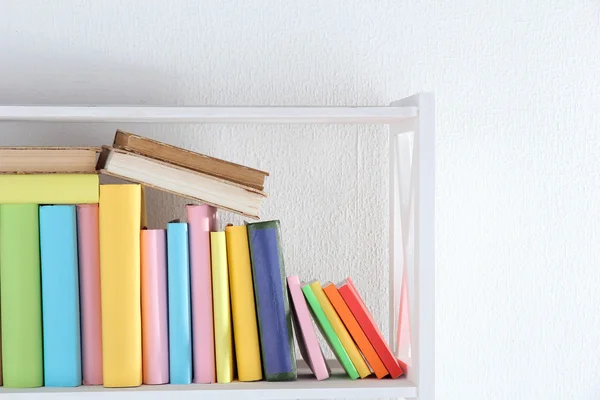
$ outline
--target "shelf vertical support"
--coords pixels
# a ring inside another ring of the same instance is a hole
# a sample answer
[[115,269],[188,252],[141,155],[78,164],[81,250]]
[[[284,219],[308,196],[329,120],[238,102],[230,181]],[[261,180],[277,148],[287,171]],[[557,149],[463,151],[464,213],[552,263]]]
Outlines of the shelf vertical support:
[[[417,400],[435,400],[435,194],[435,102],[433,93],[422,93],[391,103],[392,106],[409,106],[418,107],[418,116],[412,120],[390,125],[390,296],[390,323],[391,343],[396,342],[398,310],[397,309],[401,293],[401,279],[404,263],[409,260],[407,271],[411,326],[411,363],[408,367],[407,378],[417,385]],[[400,157],[405,155],[400,136],[409,132],[414,134],[410,179],[411,183],[407,185],[406,179],[402,179],[402,174],[407,175],[400,167],[407,164],[400,162]],[[407,186],[409,190],[408,197],[408,207],[402,207],[402,194],[406,195]],[[401,226],[407,223],[406,218],[411,218],[411,229],[402,230]],[[410,252],[407,257],[405,244],[412,241]],[[401,233],[412,235],[408,241]]]

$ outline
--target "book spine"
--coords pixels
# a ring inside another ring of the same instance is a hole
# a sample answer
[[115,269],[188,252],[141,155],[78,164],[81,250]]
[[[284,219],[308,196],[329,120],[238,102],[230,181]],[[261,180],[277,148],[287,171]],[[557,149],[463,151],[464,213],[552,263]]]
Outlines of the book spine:
[[143,384],[164,384],[169,383],[169,357],[167,291],[167,264],[166,233],[164,229],[142,230],[140,238],[141,244],[141,282],[142,338]]
[[303,284],[302,290],[314,318],[323,336],[334,353],[336,357],[352,381],[356,379],[360,376],[352,363],[347,353],[326,316],[318,300],[309,284]]
[[326,316],[347,353],[356,369],[359,374],[360,378],[364,378],[372,373],[371,372],[354,342],[343,323],[324,292],[319,282],[315,281],[309,285],[319,302]]
[[[3,384],[2,371],[2,335],[1,330],[2,332],[1,325],[1,317],[0,319],[0,386],[4,385]],[[1,295],[0,297],[0,302],[1,300]]]
[[226,237],[224,232],[211,232],[211,249],[213,297],[216,364],[217,383],[228,383],[232,381],[233,377],[233,354],[230,297],[227,258],[226,241]]
[[339,287],[339,291],[341,295],[376,351],[389,373],[391,378],[395,379],[402,375],[403,372],[394,356],[385,342],[372,317],[356,291],[351,285],[347,283]]
[[344,301],[335,285],[329,284],[322,289],[346,327],[360,350],[379,380],[384,377],[389,373],[388,372],[368,339],[361,328],[350,310]]
[[300,351],[304,359],[307,363],[318,381],[329,378],[330,372],[325,361],[311,320],[306,301],[301,289],[298,276],[290,276],[287,279],[292,311],[292,319],[294,323],[294,330]]
[[279,221],[270,221],[266,222],[252,223],[247,225],[258,320],[264,373],[268,381],[295,380],[297,376],[295,354],[293,342],[291,314],[287,297],[285,278],[285,268],[281,244]]
[[189,228],[190,273],[191,281],[192,324],[192,342],[194,383],[212,383],[216,382],[215,367],[215,356],[213,322],[213,309],[211,259],[210,232],[216,231],[218,226],[217,211],[216,207],[205,205],[185,205]]
[[103,383],[105,387],[128,387],[142,385],[141,299],[140,282],[140,233],[141,211],[141,186],[133,184],[122,185],[101,185],[99,210],[102,321],[103,373]]
[[100,265],[99,240],[99,210],[97,204],[77,205],[78,254],[79,258],[79,281],[81,313],[82,374],[84,385],[102,385],[103,381],[102,372],[102,335],[101,312]]
[[79,294],[76,212],[75,206],[61,206],[43,206],[39,208],[42,300],[42,318],[44,369],[44,385],[54,387],[74,387],[82,384],[81,365]]
[[189,263],[188,228],[187,223],[168,223],[167,232],[167,251],[168,265],[167,269],[168,281],[169,360],[170,384],[189,384],[192,380],[192,354],[191,321],[190,286]]
[[39,223],[38,206],[34,204],[25,204],[13,205],[1,204],[0,209],[0,296],[2,339],[3,385],[9,388],[17,388],[38,387],[43,385],[42,317],[39,245]]
[[256,381],[262,379],[262,371],[254,295],[247,231],[246,226],[229,226],[225,228],[231,302],[237,371],[239,381]]
[[0,203],[5,204],[23,204],[27,203],[48,204],[83,204],[98,203],[99,193],[99,179],[97,174],[33,174],[29,175],[13,174],[0,175],[0,187],[9,187],[12,189],[0,191]]

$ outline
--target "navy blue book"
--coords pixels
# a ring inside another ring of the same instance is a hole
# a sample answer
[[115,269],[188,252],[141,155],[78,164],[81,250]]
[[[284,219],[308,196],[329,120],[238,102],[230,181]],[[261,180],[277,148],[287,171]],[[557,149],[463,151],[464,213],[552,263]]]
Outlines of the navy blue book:
[[249,245],[251,259],[261,350],[263,369],[267,381],[284,381],[295,380],[297,376],[295,353],[293,342],[292,324],[291,313],[287,296],[285,270],[281,244],[280,226],[279,221],[267,221],[247,224]]

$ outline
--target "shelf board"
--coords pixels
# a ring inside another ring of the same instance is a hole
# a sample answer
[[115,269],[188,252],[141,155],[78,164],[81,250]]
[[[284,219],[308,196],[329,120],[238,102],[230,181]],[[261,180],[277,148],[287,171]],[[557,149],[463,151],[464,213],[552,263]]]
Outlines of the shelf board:
[[0,122],[7,121],[82,122],[117,122],[190,123],[347,123],[364,124],[393,123],[416,117],[418,113],[416,107],[385,106],[345,107],[197,107],[193,106],[183,107],[139,106],[18,106],[0,105]]
[[0,386],[0,399],[5,400],[29,400],[80,399],[93,400],[97,399],[126,400],[160,400],[235,399],[251,400],[256,399],[312,399],[335,398],[415,398],[418,391],[413,383],[405,379],[386,379],[378,380],[373,377],[352,381],[336,367],[331,369],[333,374],[328,380],[318,381],[304,368],[299,368],[299,380],[287,382],[234,382],[229,384],[145,385],[134,388],[104,388],[100,386],[83,386],[72,388],[54,388],[46,387],[31,389],[8,389]]

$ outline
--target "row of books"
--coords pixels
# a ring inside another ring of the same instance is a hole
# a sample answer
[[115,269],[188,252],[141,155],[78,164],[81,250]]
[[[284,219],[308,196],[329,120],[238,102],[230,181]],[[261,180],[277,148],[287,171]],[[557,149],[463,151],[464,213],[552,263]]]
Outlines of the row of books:
[[[3,332],[1,342],[0,383],[8,387],[71,386],[82,384],[104,384],[108,386],[127,386],[141,383],[142,376],[136,361],[141,355],[140,273],[141,256],[148,253],[141,243],[149,243],[158,231],[139,228],[147,224],[142,186],[150,186],[253,218],[258,218],[259,206],[266,195],[263,191],[267,172],[197,153],[118,130],[111,145],[101,147],[0,147],[0,185],[6,189],[0,192],[0,214],[4,215],[0,224],[0,323]],[[171,223],[167,230],[178,251],[169,253],[175,256],[187,245],[192,255],[198,247],[183,240],[188,224]],[[203,276],[191,282],[196,294],[211,293],[210,260],[207,278]],[[138,184],[114,185],[99,185],[99,174],[113,175]],[[189,206],[189,213],[200,215],[208,207],[216,217],[216,208],[207,206]],[[213,331],[213,322],[202,325],[205,332]],[[214,376],[214,346],[205,358],[212,359]],[[180,256],[178,265],[180,270],[186,257]],[[212,312],[212,298],[204,313]],[[199,226],[205,222],[197,222],[188,226]],[[133,376],[121,373],[124,368]],[[135,371],[139,369],[139,383]]]
[[[398,378],[406,367],[394,357],[350,279],[338,285],[300,282],[297,277],[286,277],[279,221],[257,222],[218,231],[217,208],[256,218],[264,197],[264,180],[268,173],[185,150],[118,130],[112,145],[101,148],[0,148],[0,185],[11,188],[0,193],[0,324],[2,329],[0,375],[7,387],[100,385],[118,387],[168,383],[176,384],[268,380],[293,380],[297,377],[294,347],[294,331],[302,356],[318,379],[326,379],[330,373],[317,340],[315,324],[351,380],[369,376]],[[187,222],[173,221],[164,229],[147,229],[143,190],[144,185],[180,195],[203,204],[186,206]],[[98,175],[104,173],[136,183],[100,186]]]
[[214,207],[203,205],[186,205],[188,222],[171,221],[165,229],[141,229],[141,187],[137,185],[101,185],[99,204],[71,205],[0,204],[0,258],[2,353],[4,386],[11,387],[103,385],[110,387],[123,387],[149,384],[230,383],[236,370],[238,381],[276,380],[296,380],[296,364],[293,340],[294,331],[303,357],[318,380],[328,379],[330,372],[319,346],[310,314],[349,377],[355,379],[369,376],[398,378],[403,372],[349,278],[340,285],[327,284],[323,288],[317,280],[306,285],[293,275],[286,280],[279,221],[256,222],[241,226],[227,226],[224,232],[217,231],[217,212]]

